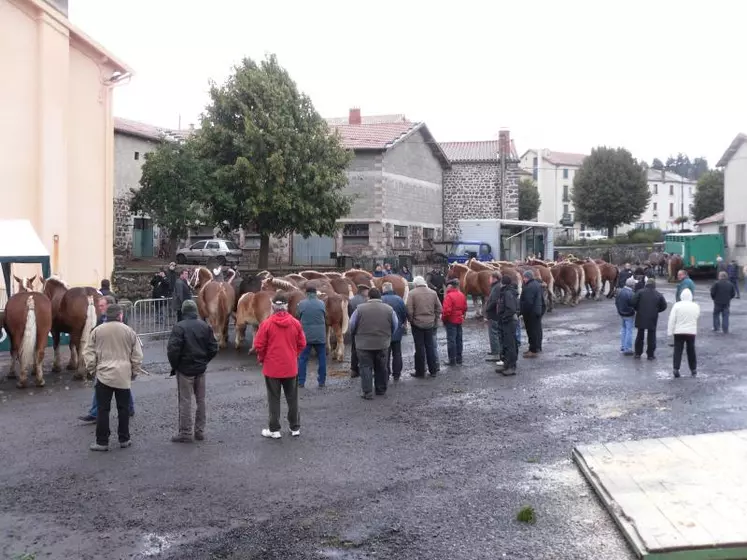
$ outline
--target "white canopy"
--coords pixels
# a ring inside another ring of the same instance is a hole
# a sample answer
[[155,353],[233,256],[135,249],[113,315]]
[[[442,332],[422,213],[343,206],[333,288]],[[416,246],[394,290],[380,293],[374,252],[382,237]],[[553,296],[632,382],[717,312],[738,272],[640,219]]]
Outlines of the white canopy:
[[49,253],[37,234],[29,220],[0,220],[0,259],[5,259],[15,257],[27,258],[30,257],[49,257]]

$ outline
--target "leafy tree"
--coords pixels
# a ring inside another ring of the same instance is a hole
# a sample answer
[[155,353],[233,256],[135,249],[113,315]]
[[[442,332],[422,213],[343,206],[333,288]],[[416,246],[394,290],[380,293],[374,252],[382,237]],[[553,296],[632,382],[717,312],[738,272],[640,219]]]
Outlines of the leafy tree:
[[139,189],[131,189],[130,211],[136,214],[146,213],[152,217],[154,223],[168,232],[171,251],[175,250],[179,240],[187,237],[189,228],[198,223],[201,217],[200,198],[209,180],[204,163],[196,156],[194,146],[190,140],[181,144],[170,142],[164,142],[154,151],[146,155],[142,170]]
[[703,175],[709,171],[709,167],[707,159],[702,157],[698,157],[693,160],[692,165],[690,172],[689,178],[696,180],[699,180]]
[[518,190],[519,197],[518,204],[519,220],[536,220],[541,203],[540,196],[536,185],[533,180],[524,178],[519,181]]
[[660,159],[656,158],[654,158],[651,164],[651,168],[657,170],[663,170],[664,168],[664,164]]
[[722,171],[718,170],[711,170],[702,175],[698,181],[691,211],[693,217],[696,222],[724,210],[724,176]]
[[680,152],[674,157],[670,156],[667,160],[665,166],[666,170],[677,174],[684,177],[690,177],[690,171],[692,164],[688,156]]
[[647,207],[651,196],[643,168],[633,157],[630,152],[622,148],[600,147],[592,150],[590,157],[586,158],[575,176],[572,197],[576,215],[575,219],[592,227],[607,230],[608,237],[612,239],[615,227],[633,222],[640,217]]
[[335,221],[350,212],[351,200],[341,192],[347,183],[346,168],[353,156],[341,146],[338,135],[331,135],[326,123],[315,110],[309,98],[300,92],[286,70],[280,66],[275,56],[271,55],[259,64],[248,58],[234,68],[234,72],[222,86],[211,84],[210,101],[202,118],[202,126],[197,136],[201,156],[210,162],[215,185],[205,204],[213,222],[227,229],[254,226],[261,237],[259,261],[260,269],[267,266],[270,235],[287,235],[294,232],[307,236],[314,234],[333,235],[339,227]]

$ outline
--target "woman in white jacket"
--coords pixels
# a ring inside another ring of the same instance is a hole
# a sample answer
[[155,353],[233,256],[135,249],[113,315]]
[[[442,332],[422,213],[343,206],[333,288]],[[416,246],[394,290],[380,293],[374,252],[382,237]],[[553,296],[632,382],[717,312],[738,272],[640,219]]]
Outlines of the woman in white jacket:
[[686,348],[688,363],[692,376],[697,376],[697,365],[695,347],[695,340],[697,332],[697,324],[700,313],[700,306],[692,301],[692,292],[688,289],[684,289],[681,293],[680,300],[672,306],[668,321],[668,336],[674,336],[673,374],[676,379],[680,377],[679,371],[684,346]]

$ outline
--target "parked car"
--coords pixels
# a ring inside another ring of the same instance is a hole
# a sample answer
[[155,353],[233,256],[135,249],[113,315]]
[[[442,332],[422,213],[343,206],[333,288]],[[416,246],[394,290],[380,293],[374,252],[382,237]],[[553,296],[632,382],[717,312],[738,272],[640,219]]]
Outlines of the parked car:
[[189,247],[178,250],[176,256],[177,263],[182,264],[195,264],[199,265],[211,263],[216,263],[220,265],[238,266],[241,257],[243,253],[236,243],[229,240],[215,239],[204,241],[200,241],[195,243]]
[[579,240],[594,241],[600,240],[607,239],[607,237],[599,232],[590,230],[587,230],[579,232],[578,237]]

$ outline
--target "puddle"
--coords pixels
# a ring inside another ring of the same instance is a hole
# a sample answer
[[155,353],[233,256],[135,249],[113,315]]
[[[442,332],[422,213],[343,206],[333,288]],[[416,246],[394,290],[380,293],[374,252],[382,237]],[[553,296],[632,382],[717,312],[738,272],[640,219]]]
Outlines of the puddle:
[[148,533],[142,536],[142,543],[139,552],[143,557],[150,557],[158,555],[167,550],[173,545],[176,539],[166,535],[161,535],[154,533]]

